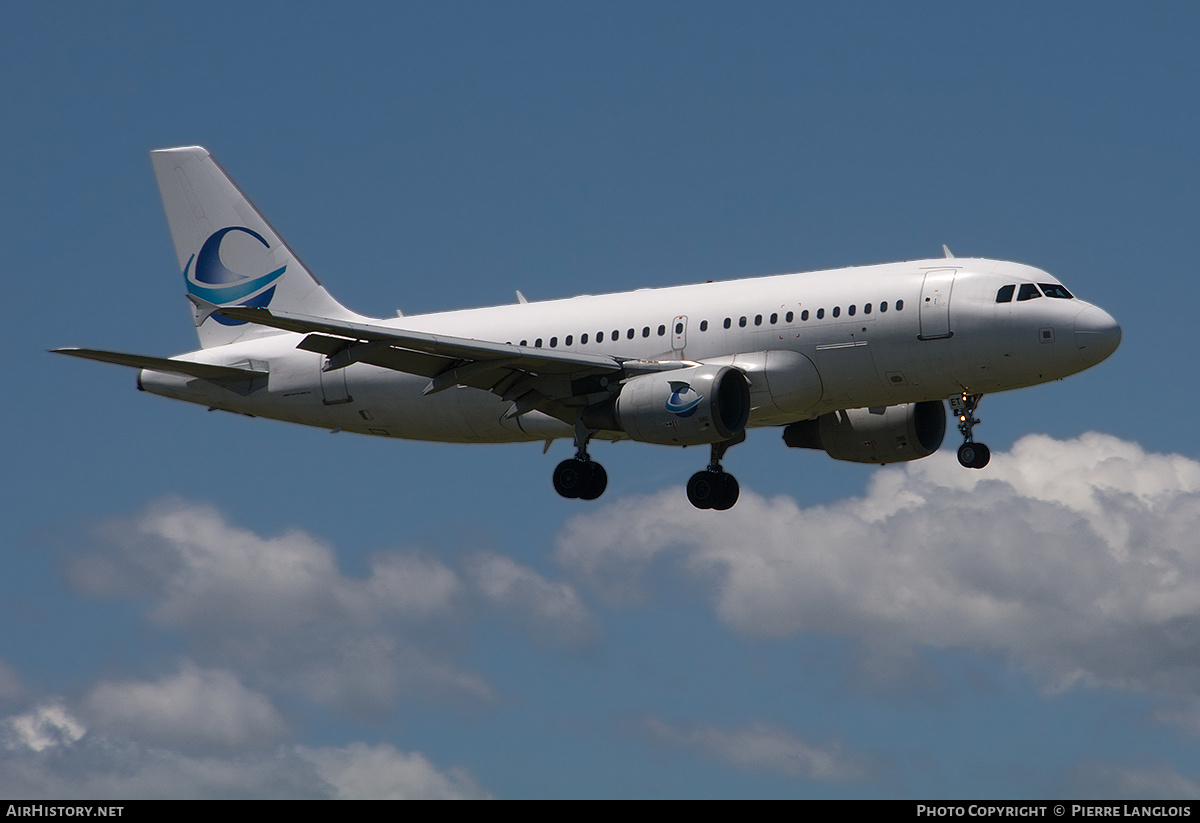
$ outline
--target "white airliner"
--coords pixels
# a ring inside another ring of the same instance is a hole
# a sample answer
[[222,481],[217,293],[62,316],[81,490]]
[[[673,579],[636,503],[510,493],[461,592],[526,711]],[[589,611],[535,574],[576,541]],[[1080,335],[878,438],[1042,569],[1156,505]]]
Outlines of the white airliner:
[[1052,276],[1027,265],[983,259],[942,258],[529,303],[518,293],[515,305],[383,319],[364,318],[335,302],[203,147],[185,147],[151,152],[202,349],[169,359],[88,349],[57,349],[66,354],[139,368],[139,389],[224,410],[350,432],[429,441],[490,442],[573,440],[577,456],[556,466],[553,486],[565,498],[596,499],[607,486],[606,472],[587,453],[591,439],[625,439],[667,445],[711,445],[711,462],[687,483],[688,498],[697,508],[729,509],[738,498],[738,483],[720,465],[727,448],[744,440],[747,428],[781,427],[787,446],[822,449],[835,459],[883,464],[926,457],[941,446],[947,424],[943,400],[948,397],[964,441],[957,454],[963,466],[980,469],[989,461],[989,449],[973,439],[974,412],[981,395],[1056,380],[1102,362],[1119,346],[1121,328],[1107,312],[1076,298]]

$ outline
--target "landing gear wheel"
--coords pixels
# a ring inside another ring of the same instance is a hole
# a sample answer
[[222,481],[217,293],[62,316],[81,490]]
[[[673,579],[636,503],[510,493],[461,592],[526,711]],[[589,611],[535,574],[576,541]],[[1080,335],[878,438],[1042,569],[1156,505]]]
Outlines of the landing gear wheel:
[[687,486],[687,495],[690,502],[698,509],[712,509],[720,511],[728,510],[736,503],[740,490],[736,479],[731,475],[724,472],[702,471],[693,475]]
[[720,501],[712,506],[713,510],[724,511],[730,509],[736,504],[740,492],[740,488],[738,483],[733,475],[721,472],[720,476],[722,488]]
[[576,459],[568,459],[560,463],[556,468],[553,475],[553,482],[555,490],[564,498],[573,499],[581,496],[581,491],[586,488],[587,479],[586,468],[588,464]]
[[554,489],[564,498],[573,499],[594,500],[603,493],[607,485],[607,473],[599,463],[574,459],[562,461],[556,468],[553,477]]
[[965,443],[958,449],[958,459],[961,465],[968,468],[982,469],[990,462],[990,449],[984,444],[971,442]]
[[585,482],[583,488],[578,495],[581,500],[593,500],[602,495],[607,485],[607,474],[601,464],[589,461],[583,464],[585,468]]
[[694,474],[690,479],[687,485],[687,496],[692,505],[699,509],[710,509],[719,497],[717,478],[717,473],[709,471],[701,471]]

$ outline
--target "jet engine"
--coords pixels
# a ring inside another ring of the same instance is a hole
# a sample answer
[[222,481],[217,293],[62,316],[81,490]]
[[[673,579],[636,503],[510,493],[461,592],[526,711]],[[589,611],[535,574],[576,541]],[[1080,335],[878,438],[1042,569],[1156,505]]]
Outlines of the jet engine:
[[591,428],[623,431],[633,440],[669,445],[694,445],[720,442],[736,436],[745,428],[750,412],[749,381],[740,370],[726,366],[702,365],[693,367],[637,376],[626,381],[614,399],[584,411],[583,422]]
[[850,409],[825,414],[813,419],[794,423],[784,428],[784,440],[788,447],[822,449],[835,459],[855,462],[883,464],[913,460],[929,456],[940,447],[946,431],[946,413],[942,401],[925,401],[892,406]]

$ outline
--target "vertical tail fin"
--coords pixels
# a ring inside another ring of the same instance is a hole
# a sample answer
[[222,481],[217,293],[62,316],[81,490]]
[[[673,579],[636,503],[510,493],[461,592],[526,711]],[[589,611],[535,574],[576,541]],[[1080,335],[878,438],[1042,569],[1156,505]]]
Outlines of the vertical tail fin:
[[[353,319],[358,316],[338,304],[288,247],[205,149],[196,146],[152,151],[151,156],[187,292],[214,304],[259,307],[268,306],[287,312],[339,319]],[[278,330],[196,312],[197,330],[202,347],[208,348],[238,341],[277,334]]]

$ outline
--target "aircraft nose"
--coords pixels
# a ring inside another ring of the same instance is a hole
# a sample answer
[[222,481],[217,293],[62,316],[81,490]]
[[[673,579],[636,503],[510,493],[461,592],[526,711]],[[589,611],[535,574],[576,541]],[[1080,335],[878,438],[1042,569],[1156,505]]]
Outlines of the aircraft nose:
[[1113,317],[1098,307],[1089,306],[1077,315],[1075,322],[1075,337],[1078,350],[1089,366],[1097,364],[1111,355],[1117,348],[1121,340],[1121,328]]

